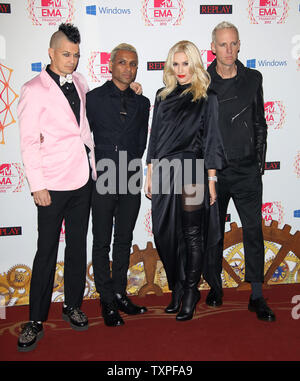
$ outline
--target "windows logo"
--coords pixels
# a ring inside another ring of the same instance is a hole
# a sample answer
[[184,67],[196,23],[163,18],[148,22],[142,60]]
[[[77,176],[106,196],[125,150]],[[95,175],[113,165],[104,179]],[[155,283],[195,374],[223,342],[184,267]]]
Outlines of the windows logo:
[[251,59],[247,60],[246,66],[249,68],[256,68],[256,59]]
[[296,218],[300,218],[300,210],[294,210],[294,217]]
[[86,6],[86,14],[91,15],[96,15],[96,5],[89,5],[91,6]]
[[31,70],[35,72],[41,72],[42,70],[42,63],[40,62],[35,62],[37,63],[32,63],[31,66]]

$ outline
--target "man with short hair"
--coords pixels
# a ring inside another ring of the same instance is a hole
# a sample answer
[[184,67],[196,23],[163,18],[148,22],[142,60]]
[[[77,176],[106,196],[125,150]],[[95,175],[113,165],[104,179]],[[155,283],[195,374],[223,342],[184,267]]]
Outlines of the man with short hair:
[[84,330],[88,328],[88,319],[80,309],[84,294],[86,277],[86,240],[90,210],[91,178],[96,179],[94,146],[85,110],[85,98],[88,87],[83,75],[75,72],[79,59],[80,34],[77,28],[70,24],[61,24],[58,31],[52,35],[48,52],[52,62],[40,74],[22,86],[18,110],[22,156],[27,178],[34,201],[37,206],[38,222],[38,235],[37,250],[33,265],[30,292],[30,321],[23,326],[18,342],[18,350],[26,352],[35,348],[38,341],[44,334],[42,322],[46,321],[51,301],[60,233],[63,220],[65,220],[65,237],[64,286],[65,302],[63,308],[63,319],[70,323],[71,327],[76,330]]
[[[142,184],[142,173],[141,160],[146,146],[150,103],[148,99],[141,95],[136,95],[130,87],[136,76],[138,65],[138,57],[135,48],[128,44],[119,44],[111,53],[109,68],[112,75],[112,80],[93,90],[87,94],[87,115],[94,137],[98,179],[93,191],[92,202],[93,240],[93,248],[92,255],[95,285],[100,297],[104,321],[107,326],[119,326],[125,324],[118,311],[122,311],[128,314],[144,314],[148,309],[133,304],[126,294],[127,276],[133,232],[140,207],[141,197],[140,191]],[[110,275],[110,264],[109,255],[113,226],[114,226],[112,258],[112,270]],[[136,187],[133,180],[136,176]],[[136,163],[139,168],[136,172]],[[107,164],[108,170],[104,170]]]
[[[262,294],[262,286],[264,279],[264,243],[262,229],[262,215],[261,211],[262,199],[262,175],[264,171],[266,148],[267,126],[264,114],[264,105],[261,73],[255,70],[246,68],[238,59],[240,44],[238,29],[232,24],[227,22],[222,22],[215,27],[212,34],[211,50],[217,56],[207,70],[211,76],[211,89],[217,92],[219,103],[219,125],[223,140],[228,166],[222,170],[218,171],[218,199],[221,227],[224,232],[227,208],[230,200],[232,198],[240,218],[243,231],[243,239],[245,259],[245,281],[251,283],[252,293],[249,301],[248,310],[256,312],[258,318],[267,321],[275,321],[275,316],[273,312],[268,306]],[[222,278],[221,280],[224,237],[215,259],[210,258],[205,277],[211,287],[205,303],[211,306],[218,306],[222,304]]]

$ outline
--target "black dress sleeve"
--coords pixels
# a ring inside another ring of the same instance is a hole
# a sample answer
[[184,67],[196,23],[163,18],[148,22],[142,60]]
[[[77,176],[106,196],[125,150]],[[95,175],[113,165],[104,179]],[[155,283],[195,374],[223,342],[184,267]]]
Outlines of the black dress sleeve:
[[142,157],[144,153],[146,146],[147,142],[148,126],[149,116],[150,106],[150,102],[147,97],[143,105],[143,119],[141,125],[139,136],[139,157]]
[[208,95],[204,120],[203,146],[205,169],[215,169],[220,170],[226,166],[226,161],[224,149],[222,140],[221,135],[218,124],[218,102],[216,94],[212,93]]
[[151,160],[157,158],[155,157],[156,147],[156,143],[157,133],[159,126],[159,121],[157,117],[157,111],[161,100],[158,96],[158,92],[159,93],[161,89],[157,91],[155,98],[155,102],[154,107],[152,120],[150,137],[148,147],[146,160],[146,164],[151,164]]

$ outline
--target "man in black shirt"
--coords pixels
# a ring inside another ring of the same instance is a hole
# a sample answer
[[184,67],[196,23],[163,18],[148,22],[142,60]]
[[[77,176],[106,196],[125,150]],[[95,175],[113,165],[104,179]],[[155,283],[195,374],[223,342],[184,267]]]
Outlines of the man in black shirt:
[[[142,168],[141,160],[146,146],[150,103],[146,97],[136,95],[130,87],[136,76],[138,64],[138,58],[135,48],[127,44],[120,44],[112,51],[109,66],[112,76],[112,80],[93,90],[87,94],[87,115],[94,137],[98,179],[93,191],[92,201],[93,233],[93,251],[92,255],[95,284],[101,300],[102,312],[106,326],[117,326],[125,324],[118,311],[118,309],[128,314],[141,314],[147,311],[146,307],[137,306],[126,296],[127,276],[133,232],[140,207],[141,197],[140,193]],[[114,226],[114,237],[112,255],[112,270],[111,275],[109,257],[111,238]],[[139,167],[138,171],[126,166],[135,163]],[[136,186],[129,182],[137,176]]]
[[22,156],[26,174],[32,195],[37,208],[38,226],[38,235],[37,250],[33,264],[30,288],[30,301],[29,322],[23,326],[18,342],[18,350],[26,352],[35,348],[38,341],[43,335],[43,323],[47,318],[52,295],[60,233],[63,219],[65,220],[66,240],[64,268],[64,294],[63,319],[70,323],[71,327],[76,330],[86,330],[88,326],[88,318],[80,309],[84,293],[86,278],[86,241],[90,209],[92,178],[96,180],[96,172],[92,137],[86,117],[85,104],[85,95],[88,90],[88,86],[83,76],[75,71],[80,56],[79,51],[80,35],[78,29],[70,24],[61,24],[58,31],[51,36],[49,52],[51,63],[39,74],[22,87],[18,110]]
[[[258,318],[267,321],[275,321],[275,315],[268,306],[262,294],[262,284],[264,280],[264,243],[262,229],[262,215],[261,211],[262,199],[262,175],[264,171],[266,148],[267,126],[264,114],[264,106],[262,86],[262,75],[257,71],[246,68],[237,58],[240,46],[238,29],[232,24],[223,21],[213,29],[211,48],[216,57],[207,70],[211,76],[211,88],[217,93],[219,102],[219,125],[221,132],[228,164],[226,168],[218,172],[218,197],[221,225],[224,232],[226,214],[229,201],[233,199],[242,224],[245,261],[245,281],[250,282],[252,291],[249,302],[248,309],[256,312]],[[222,304],[222,282],[221,278],[223,251],[223,240],[218,253],[214,261],[211,257],[205,277],[211,287],[206,303],[211,306],[218,306]]]

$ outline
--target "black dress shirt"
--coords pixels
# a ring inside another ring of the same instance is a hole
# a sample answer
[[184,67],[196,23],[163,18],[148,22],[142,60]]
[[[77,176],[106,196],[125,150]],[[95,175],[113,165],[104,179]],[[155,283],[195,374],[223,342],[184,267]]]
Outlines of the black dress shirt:
[[[134,99],[134,93],[129,86],[126,90],[122,91],[115,85],[113,81],[109,81],[109,87],[110,85],[112,91],[111,94],[113,106],[113,111],[114,109],[117,113],[126,111],[126,114],[124,118],[121,116],[125,114],[120,114],[120,117],[122,121],[126,123],[133,115],[135,110],[136,104],[135,100]],[[123,108],[123,102],[125,102],[125,111]]]
[[47,72],[56,83],[62,91],[63,93],[66,97],[73,111],[79,126],[80,122],[80,99],[77,92],[76,88],[73,82],[71,83],[66,82],[62,87],[60,84],[59,75],[55,73],[50,69],[50,65],[48,65],[46,69]]

